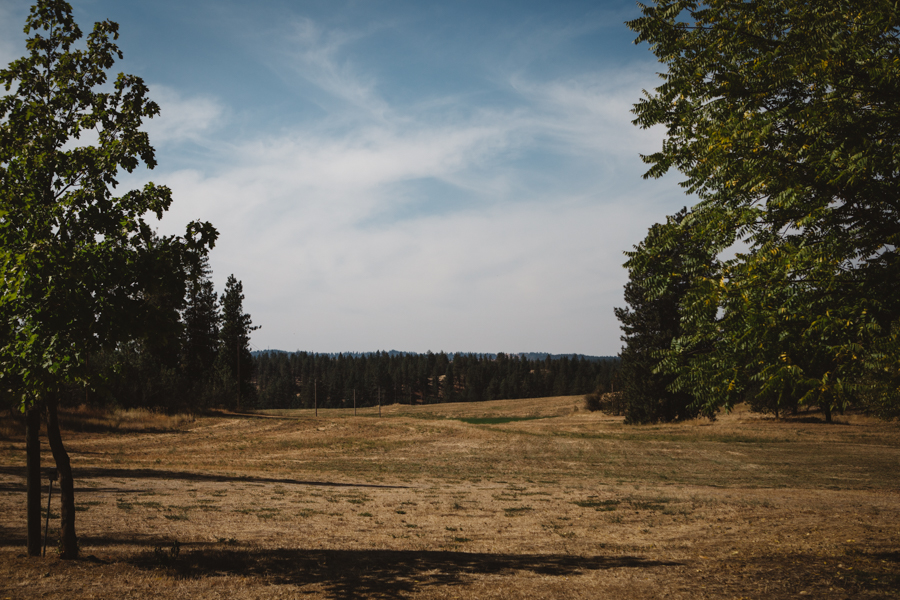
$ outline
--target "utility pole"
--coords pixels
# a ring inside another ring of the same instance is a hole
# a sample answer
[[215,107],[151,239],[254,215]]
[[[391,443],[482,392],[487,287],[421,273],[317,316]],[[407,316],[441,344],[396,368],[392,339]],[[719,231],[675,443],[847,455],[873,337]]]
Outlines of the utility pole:
[[241,383],[240,372],[240,338],[239,334],[236,338],[236,361],[237,383],[237,410],[240,411],[241,405],[241,389],[240,381]]
[[315,415],[317,418],[317,381],[318,380],[314,379],[314,401]]
[[380,401],[381,395],[381,391],[379,386],[378,391],[378,401],[379,417],[381,417],[381,399]]
[[354,388],[353,393],[353,401],[354,415],[355,417],[357,413],[356,408],[356,391]]

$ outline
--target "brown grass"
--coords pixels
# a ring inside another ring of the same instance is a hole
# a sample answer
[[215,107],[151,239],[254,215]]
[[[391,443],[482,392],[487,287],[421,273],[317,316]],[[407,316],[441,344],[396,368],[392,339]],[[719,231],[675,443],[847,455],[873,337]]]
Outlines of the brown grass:
[[79,536],[84,559],[72,562],[24,558],[24,461],[22,433],[8,423],[0,447],[0,598],[406,598],[699,598],[895,598],[900,587],[900,495],[897,484],[900,449],[898,426],[853,414],[827,426],[813,414],[780,421],[739,410],[716,421],[633,427],[624,426],[621,419],[583,411],[580,397],[557,398],[411,407],[354,410],[272,411],[256,416],[223,415],[198,417],[71,415],[66,439],[76,472]]
[[180,429],[194,422],[194,415],[182,414],[169,415],[162,412],[152,411],[145,408],[105,410],[83,405],[76,409],[63,411],[60,418],[61,426],[71,431],[102,432],[160,432]]

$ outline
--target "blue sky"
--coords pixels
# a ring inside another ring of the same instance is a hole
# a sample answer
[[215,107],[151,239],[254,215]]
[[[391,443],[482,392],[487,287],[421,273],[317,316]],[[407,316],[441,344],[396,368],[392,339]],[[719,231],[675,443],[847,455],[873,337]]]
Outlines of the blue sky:
[[[624,22],[639,14],[633,1],[257,1],[207,0],[138,2],[75,0],[75,17],[85,33],[102,18],[119,22],[124,58],[112,69],[142,76],[163,113],[146,124],[160,166],[121,179],[123,191],[149,180],[172,187],[176,201],[159,226],[160,233],[179,233],[190,219],[210,220],[221,233],[210,259],[219,290],[230,272],[244,283],[245,308],[262,328],[253,335],[253,347],[326,352],[375,350],[508,352],[535,351],[612,355],[622,346],[613,307],[622,305],[624,251],[641,240],[649,226],[690,203],[677,185],[677,176],[645,182],[639,153],[656,151],[664,133],[636,129],[629,111],[644,90],[658,85],[658,66],[646,45],[636,46]],[[5,64],[24,53],[23,25],[29,2],[0,0],[0,60]]]

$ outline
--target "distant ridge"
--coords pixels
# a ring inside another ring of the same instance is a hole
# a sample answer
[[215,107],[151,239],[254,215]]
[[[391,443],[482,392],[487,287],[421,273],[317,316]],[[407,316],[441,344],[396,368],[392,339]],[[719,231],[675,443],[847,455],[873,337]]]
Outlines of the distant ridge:
[[[396,350],[363,352],[321,353],[305,351],[288,351],[277,349],[265,349],[251,352],[254,357],[267,352],[282,354],[292,354],[302,352],[308,354],[335,358],[340,355],[356,358],[373,355],[379,352],[391,356],[401,356],[405,355],[416,356],[426,353],[406,352]],[[619,360],[619,356],[598,356],[579,354],[554,354],[543,352],[522,352],[517,354],[511,353],[504,353],[510,356],[517,356],[531,360],[546,360],[549,356],[550,360],[559,360],[563,358],[597,361]],[[452,360],[455,355],[474,355],[493,359],[497,359],[498,353],[458,352],[447,352],[447,356]]]
[[579,354],[557,354],[534,352],[527,353],[519,353],[519,355],[530,360],[543,360],[548,357],[552,360],[557,360],[563,358],[563,357],[585,359],[591,361],[618,360],[619,356],[599,356]]

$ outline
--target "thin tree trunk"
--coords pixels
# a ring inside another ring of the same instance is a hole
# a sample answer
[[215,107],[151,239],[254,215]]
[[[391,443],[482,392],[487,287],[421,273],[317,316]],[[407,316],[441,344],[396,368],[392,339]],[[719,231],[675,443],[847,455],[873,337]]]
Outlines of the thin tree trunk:
[[55,398],[49,400],[47,404],[47,436],[57,468],[59,477],[61,512],[61,518],[60,557],[64,559],[74,559],[78,557],[78,550],[75,524],[74,485],[69,457],[64,447],[60,433],[57,414],[57,402]]
[[26,455],[27,521],[27,556],[41,556],[41,457],[39,433],[40,429],[40,409],[33,404],[26,410]]

